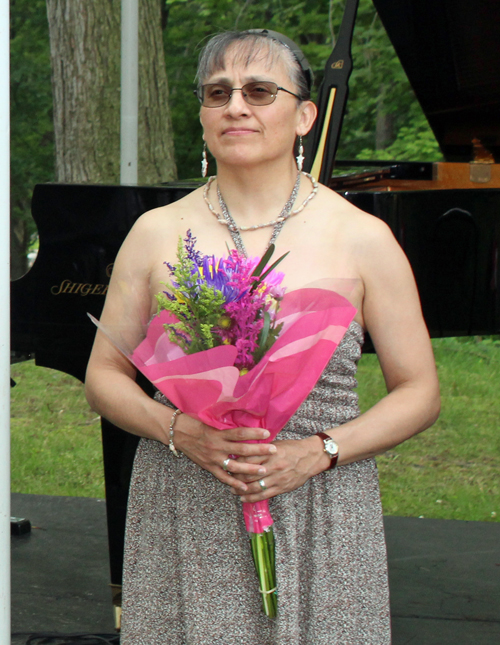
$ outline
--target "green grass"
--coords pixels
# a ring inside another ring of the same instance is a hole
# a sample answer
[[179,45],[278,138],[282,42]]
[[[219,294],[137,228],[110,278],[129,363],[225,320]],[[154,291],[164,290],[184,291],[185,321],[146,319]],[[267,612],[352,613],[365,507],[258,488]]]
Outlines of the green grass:
[[12,365],[11,375],[17,384],[11,391],[11,487],[14,492],[41,494],[99,497],[104,497],[104,480],[103,476],[100,419],[89,407],[84,396],[83,386],[77,379],[58,371],[35,366],[33,361]]
[[[431,428],[378,458],[384,513],[391,515],[493,521],[500,520],[500,480],[498,476],[500,457],[500,398],[497,392],[500,381],[500,341],[490,339],[440,339],[433,342],[440,379],[442,396],[442,411],[439,421]],[[104,497],[104,490],[99,418],[88,408],[80,381],[57,371],[37,367],[31,362],[12,365],[12,376],[18,384],[12,390],[12,491],[26,493]],[[359,391],[362,410],[366,410],[386,393],[376,356],[364,354],[359,367]]]
[[[500,342],[489,339],[450,339],[433,340],[433,344],[440,381],[442,400],[442,413],[436,424],[426,431],[377,458],[380,476],[384,513],[390,515],[489,521],[498,521],[500,517],[500,480],[498,476],[500,457],[500,399],[497,394],[500,381]],[[375,355],[364,355],[360,362],[359,372],[361,409],[365,410],[375,403],[386,391]]]

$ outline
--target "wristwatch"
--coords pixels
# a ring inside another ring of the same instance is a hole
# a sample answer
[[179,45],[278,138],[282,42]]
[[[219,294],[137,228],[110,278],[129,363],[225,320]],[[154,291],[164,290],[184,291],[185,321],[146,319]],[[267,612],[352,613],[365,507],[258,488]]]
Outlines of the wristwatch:
[[316,436],[320,437],[324,444],[324,452],[329,456],[331,460],[330,465],[327,469],[333,469],[337,464],[338,459],[339,455],[339,449],[338,445],[333,438],[331,438],[328,434],[321,432],[317,432]]

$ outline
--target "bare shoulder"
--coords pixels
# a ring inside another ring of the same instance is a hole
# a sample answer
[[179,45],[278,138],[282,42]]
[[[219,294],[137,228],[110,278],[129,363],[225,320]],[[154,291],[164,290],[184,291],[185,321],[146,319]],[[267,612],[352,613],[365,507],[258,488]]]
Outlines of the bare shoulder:
[[202,197],[202,187],[195,190],[178,200],[167,205],[161,206],[146,212],[137,219],[131,231],[135,235],[154,235],[156,238],[161,230],[167,229],[171,231],[176,229],[176,224],[179,223],[179,227],[185,231],[185,226],[182,222],[192,214],[195,209],[199,208],[200,200]]
[[392,232],[387,224],[372,214],[363,211],[342,196],[321,184],[318,196],[318,204],[339,229],[343,236],[352,240],[354,245],[366,251],[373,247],[374,250],[380,246],[392,246],[397,243]]
[[200,191],[196,190],[185,197],[170,204],[156,208],[146,212],[138,218],[130,230],[121,247],[116,260],[114,271],[122,269],[129,271],[133,269],[149,274],[151,268],[158,264],[163,265],[164,260],[175,257],[179,236],[185,236],[186,231],[191,225],[189,220],[194,210],[193,205],[201,198],[195,194]]
[[121,249],[121,254],[133,253],[135,249],[141,249],[144,259],[155,257],[157,253],[161,253],[163,257],[172,257],[175,253],[179,236],[184,237],[187,229],[194,227],[193,215],[200,211],[201,189],[197,189],[184,197],[170,204],[158,207],[142,214],[133,225]]
[[405,254],[388,225],[377,217],[363,211],[340,195],[325,187],[321,187],[317,206],[321,209],[321,217],[326,235],[336,255],[351,267],[353,274],[358,276],[361,280],[365,291],[381,284],[393,285],[396,280],[402,280],[406,285],[413,280],[411,269]]

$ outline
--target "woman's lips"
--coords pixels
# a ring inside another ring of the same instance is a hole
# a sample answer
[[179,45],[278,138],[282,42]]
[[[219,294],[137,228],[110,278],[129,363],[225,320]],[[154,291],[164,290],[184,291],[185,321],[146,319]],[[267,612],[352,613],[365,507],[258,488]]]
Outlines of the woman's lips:
[[229,128],[223,131],[224,136],[225,135],[230,135],[234,136],[250,134],[255,133],[255,131],[251,129],[245,128]]

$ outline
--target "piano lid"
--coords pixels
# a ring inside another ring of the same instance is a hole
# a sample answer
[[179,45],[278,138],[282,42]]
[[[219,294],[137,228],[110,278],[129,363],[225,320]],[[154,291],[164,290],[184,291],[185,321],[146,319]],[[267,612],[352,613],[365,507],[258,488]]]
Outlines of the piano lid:
[[496,163],[500,162],[500,1],[494,0],[373,0],[373,2],[446,159],[450,161],[470,161],[472,157],[472,141],[477,138],[494,155]]

